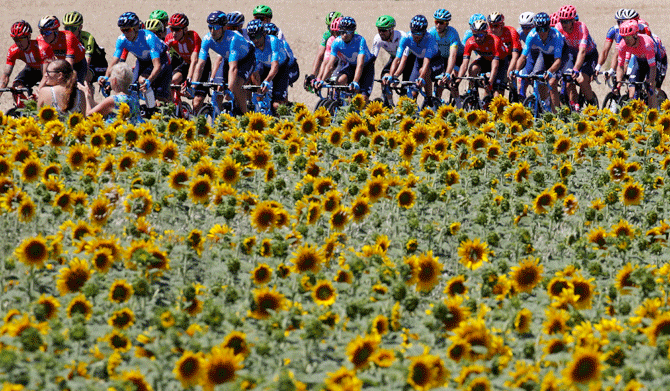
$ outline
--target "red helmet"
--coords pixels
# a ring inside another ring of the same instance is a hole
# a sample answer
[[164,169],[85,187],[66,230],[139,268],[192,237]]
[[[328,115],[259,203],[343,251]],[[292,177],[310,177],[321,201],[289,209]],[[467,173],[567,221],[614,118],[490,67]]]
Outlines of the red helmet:
[[169,26],[179,28],[184,28],[188,26],[189,24],[189,20],[188,18],[185,14],[181,13],[174,13],[170,18],[168,24]]
[[343,17],[342,18],[341,16],[334,19],[333,20],[330,25],[330,30],[333,31],[339,31],[340,21],[341,21]]
[[558,22],[559,24],[558,12],[554,12],[550,17],[550,27],[554,27]]
[[572,5],[565,5],[560,8],[558,12],[559,14],[559,20],[568,20],[573,19],[577,16],[577,12],[575,7]]
[[11,28],[10,35],[14,39],[18,38],[27,37],[32,33],[32,29],[29,23],[23,20],[21,20],[14,23]]
[[619,27],[619,32],[622,37],[628,36],[632,36],[637,34],[639,30],[639,26],[637,21],[635,20],[627,20],[622,23]]

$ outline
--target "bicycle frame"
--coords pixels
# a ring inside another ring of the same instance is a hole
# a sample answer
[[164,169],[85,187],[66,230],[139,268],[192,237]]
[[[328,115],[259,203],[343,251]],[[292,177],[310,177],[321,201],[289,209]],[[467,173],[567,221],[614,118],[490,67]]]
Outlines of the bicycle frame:
[[260,113],[268,115],[272,115],[273,108],[272,107],[272,89],[268,89],[265,93],[260,93],[260,86],[254,85],[244,85],[243,89],[247,90],[252,91],[251,98],[252,103],[254,107],[254,111]]
[[533,82],[534,96],[528,96],[524,102],[524,106],[529,107],[528,104],[532,101],[534,106],[532,107],[533,111],[534,118],[538,118],[542,112],[552,112],[551,104],[547,107],[544,103],[544,99],[542,97],[540,93],[540,86],[546,86],[547,90],[547,94],[552,89],[548,82],[540,75],[526,75],[518,74],[515,76],[523,79],[528,80]]

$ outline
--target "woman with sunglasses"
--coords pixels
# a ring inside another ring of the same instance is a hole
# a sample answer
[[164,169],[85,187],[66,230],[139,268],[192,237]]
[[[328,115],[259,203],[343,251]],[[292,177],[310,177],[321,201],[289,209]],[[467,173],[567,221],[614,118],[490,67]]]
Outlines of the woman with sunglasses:
[[42,18],[38,25],[41,35],[37,38],[51,47],[56,58],[65,60],[71,64],[73,68],[77,73],[78,83],[84,83],[88,74],[88,65],[85,54],[86,52],[84,47],[76,36],[71,31],[59,31],[60,22],[56,16],[49,15]]
[[[544,12],[540,12],[534,16],[534,20],[535,28],[531,30],[527,37],[524,49],[517,63],[516,70],[525,75],[543,75],[551,88],[549,92],[553,110],[560,105],[560,98],[557,73],[561,67],[561,58],[564,45],[564,37],[554,28],[550,27],[550,18],[548,14]],[[523,91],[523,99],[525,99],[525,91]],[[544,91],[538,92],[544,94]]]
[[35,40],[31,40],[32,29],[29,23],[21,19],[13,24],[10,31],[10,35],[15,43],[9,48],[6,59],[6,63],[0,81],[0,88],[4,88],[8,85],[10,76],[12,73],[17,60],[21,60],[27,65],[19,72],[14,81],[13,86],[17,88],[26,88],[30,90],[39,83],[39,87],[43,86],[45,81],[43,77],[44,73],[49,62],[54,58],[54,54],[50,46],[43,41]]
[[45,72],[45,86],[38,91],[37,107],[50,106],[56,109],[59,114],[64,114],[70,112],[84,112],[84,101],[83,94],[77,88],[77,76],[69,62],[60,59],[49,63]]
[[[620,25],[620,34],[622,39],[617,45],[618,54],[617,58],[616,79],[617,83],[616,88],[620,89],[620,84],[624,77],[625,69],[629,69],[629,81],[633,82],[647,80],[649,83],[648,89],[649,101],[648,103],[649,107],[656,107],[656,46],[652,38],[645,34],[639,34],[639,23],[635,20],[627,20]],[[635,90],[635,86],[630,86],[628,91],[630,99],[634,98]]]
[[[464,49],[463,62],[459,70],[458,78],[464,77],[467,71],[470,76],[478,76],[486,73],[490,73],[489,80],[487,86],[487,93],[497,95],[504,91],[504,85],[506,78],[506,73],[504,68],[500,66],[501,60],[506,53],[503,47],[502,41],[495,35],[489,33],[487,21],[479,19],[475,21],[471,27],[472,35],[467,41]],[[470,58],[473,52],[477,53],[480,56],[470,64]],[[457,78],[456,82],[458,85],[459,81]]]

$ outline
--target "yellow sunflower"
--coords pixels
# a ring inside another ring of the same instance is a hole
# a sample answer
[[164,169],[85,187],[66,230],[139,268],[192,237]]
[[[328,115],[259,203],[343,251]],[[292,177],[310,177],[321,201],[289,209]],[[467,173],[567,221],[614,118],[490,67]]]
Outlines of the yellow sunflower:
[[189,351],[184,351],[179,359],[176,363],[173,372],[175,376],[181,383],[183,388],[191,388],[195,386],[199,383],[202,374],[205,367],[205,359],[203,353],[200,352],[196,353]]
[[75,258],[70,261],[68,267],[61,268],[56,285],[61,295],[78,292],[82,289],[92,274],[87,261],[82,259]]
[[336,289],[332,285],[329,281],[325,280],[319,280],[315,285],[312,290],[312,297],[315,304],[326,306],[330,306],[335,302],[337,295]]
[[42,267],[43,265],[49,257],[49,253],[46,241],[40,234],[39,236],[25,239],[22,242],[17,248],[14,253],[17,258],[26,265],[32,267]]
[[539,258],[530,257],[524,260],[522,260],[520,264],[511,268],[510,279],[516,292],[531,292],[536,285],[541,281],[543,269],[543,266],[538,264]]
[[644,188],[640,183],[636,182],[631,182],[624,185],[621,191],[621,201],[625,206],[634,205],[639,205],[644,197]]
[[480,267],[483,263],[488,262],[488,257],[489,253],[488,244],[476,237],[474,241],[467,239],[459,244],[458,253],[460,258],[460,262],[468,268],[472,270],[475,270]]
[[364,336],[365,337],[358,336],[347,345],[346,352],[350,362],[353,364],[355,369],[361,369],[368,366],[371,358],[381,342],[381,338],[378,334],[375,333]]
[[278,312],[287,309],[287,304],[284,295],[277,292],[275,287],[271,290],[266,287],[253,290],[254,300],[252,309],[250,312],[250,316],[257,319],[268,319],[273,313],[269,311]]

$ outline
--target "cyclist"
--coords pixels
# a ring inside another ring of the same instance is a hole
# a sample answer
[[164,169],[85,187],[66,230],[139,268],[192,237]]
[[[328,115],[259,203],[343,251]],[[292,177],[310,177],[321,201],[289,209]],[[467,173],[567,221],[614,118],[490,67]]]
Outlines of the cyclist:
[[[645,80],[649,81],[648,87],[649,101],[648,103],[650,107],[656,107],[656,47],[652,38],[645,34],[639,34],[639,23],[635,20],[627,20],[620,25],[620,34],[622,39],[617,46],[618,51],[616,72],[617,88],[619,88],[625,72],[624,67],[628,68],[630,81],[641,81]],[[633,85],[629,89],[629,98],[634,98],[635,89]]]
[[472,27],[477,20],[482,20],[486,21],[487,20],[486,16],[480,13],[474,13],[469,19],[469,27],[464,33],[462,40],[462,44],[465,45],[465,44],[469,38],[473,35],[472,31]]
[[10,31],[10,35],[15,42],[8,50],[6,62],[2,76],[0,78],[0,88],[4,88],[8,86],[9,79],[17,59],[22,60],[27,65],[19,72],[14,81],[13,86],[17,88],[26,88],[30,90],[39,83],[39,87],[43,86],[45,81],[43,77],[49,62],[54,59],[54,54],[50,46],[42,41],[36,40],[31,40],[32,29],[29,23],[23,20],[19,20],[13,24]]
[[555,12],[550,15],[550,27],[555,28],[556,28],[557,24],[559,24],[559,12]]
[[519,35],[519,38],[523,46],[528,35],[534,27],[534,18],[535,14],[532,12],[523,12],[519,17],[519,23],[520,27],[516,30]]
[[88,70],[87,81],[97,80],[98,76],[104,76],[108,65],[106,58],[106,53],[104,49],[98,45],[93,35],[88,32],[83,30],[83,15],[77,11],[73,11],[66,14],[63,21],[64,29],[73,33],[79,40],[85,48],[85,56],[88,66]]
[[[506,78],[506,74],[505,70],[501,65],[501,59],[506,54],[502,42],[498,36],[489,33],[487,21],[480,19],[476,20],[471,28],[473,34],[468,40],[465,45],[463,63],[460,68],[458,78],[463,77],[468,70],[470,76],[476,76],[486,73],[490,73],[489,79],[486,87],[489,94],[499,95],[504,89],[504,85]],[[479,57],[470,64],[470,58],[472,52],[478,53]]]
[[343,65],[337,77],[337,83],[343,85],[348,83],[350,91],[354,93],[360,92],[367,100],[370,96],[374,79],[374,67],[376,58],[371,54],[366,41],[362,36],[356,33],[357,22],[352,17],[346,16],[341,19],[339,24],[340,36],[333,41],[331,48],[331,52],[325,67],[315,81],[314,88],[319,88],[324,84],[323,80],[327,79],[332,73],[335,67],[335,62],[339,59]]
[[244,39],[249,39],[246,28],[243,28],[245,20],[244,15],[239,11],[235,11],[227,14],[228,22],[226,26],[226,29],[239,32],[241,34],[246,38]]
[[[575,81],[579,84],[587,102],[593,102],[597,99],[590,85],[591,79],[595,72],[598,56],[596,45],[593,41],[585,24],[575,20],[577,13],[575,7],[571,5],[565,5],[559,9],[559,22],[556,26],[558,31],[562,33],[565,39],[565,46],[562,57],[563,71],[571,73]],[[567,91],[571,107],[575,110],[579,110],[580,108],[577,102],[577,92],[574,84],[570,84]]]
[[210,49],[222,57],[222,65],[215,70],[211,70],[215,75],[214,80],[221,82],[226,82],[233,94],[237,108],[241,113],[245,113],[247,109],[247,93],[242,87],[250,77],[255,63],[255,49],[253,44],[245,39],[237,32],[223,29],[227,23],[227,15],[221,11],[216,11],[209,14],[207,18],[208,27],[210,31],[203,39],[193,77],[194,80],[199,80],[203,73]]
[[337,18],[341,18],[342,14],[336,11],[332,11],[325,18],[327,29],[323,34],[321,42],[313,62],[311,73],[306,75],[305,76],[304,88],[307,90],[311,89],[313,81],[314,81],[319,73],[326,56],[329,52],[326,48],[328,41],[332,34],[331,23]]
[[255,46],[255,54],[256,62],[254,71],[251,76],[253,83],[261,87],[260,91],[263,95],[271,89],[273,110],[277,109],[279,105],[287,103],[288,77],[288,56],[280,40],[274,36],[266,34],[263,22],[257,19],[248,22],[247,29],[250,38]]
[[[197,61],[201,46],[201,39],[197,32],[188,29],[189,23],[188,17],[182,13],[175,13],[169,19],[168,24],[171,32],[167,34],[165,41],[170,49],[177,52],[181,61],[178,65],[173,66],[172,77],[172,84],[181,84],[185,82],[189,84],[193,77]],[[193,109],[196,114],[199,111],[207,94],[207,89],[201,86],[196,86],[193,101]],[[209,79],[211,71],[211,59],[208,57],[205,63],[202,75],[197,81],[201,82],[205,82]]]
[[[124,49],[133,54],[137,59],[137,63],[134,69],[134,81],[140,84],[142,89],[147,88],[153,88],[156,100],[163,101],[169,101],[170,95],[170,85],[172,69],[167,45],[152,32],[144,29],[140,29],[140,20],[134,12],[126,12],[119,16],[117,24],[122,33],[117,39],[112,59],[105,75],[105,79],[109,77],[112,67],[119,62]],[[103,85],[106,80],[99,80]]]
[[[533,16],[535,28],[528,34],[525,47],[517,63],[516,70],[526,75],[538,75],[543,74],[550,87],[551,104],[552,110],[560,105],[560,98],[557,73],[561,66],[561,60],[564,43],[563,35],[550,26],[550,18],[547,13],[541,12]],[[540,100],[540,94],[536,91],[536,97]]]
[[[328,64],[331,56],[331,51],[332,45],[335,40],[342,35],[340,28],[340,23],[343,17],[336,17],[332,22],[330,27],[331,35],[328,39],[326,43],[325,51],[323,60],[318,72],[314,75],[314,79],[311,79],[311,86],[313,87],[315,81],[317,80],[318,76],[324,74]],[[337,58],[335,61],[335,66],[334,70],[331,74],[336,76],[340,74],[342,68],[346,63],[346,62]]]
[[[612,47],[613,41],[617,44],[621,41],[621,37],[619,33],[619,27],[624,21],[632,19],[637,12],[635,10],[622,8],[622,9],[617,10],[614,16],[616,23],[614,26],[610,27],[606,34],[606,36],[602,51],[599,56],[597,65],[595,69],[596,73],[600,71],[601,67],[603,66],[609,55],[609,52]],[[611,62],[610,70],[603,72],[608,77],[612,76],[615,72],[617,59],[617,55],[613,55]],[[616,50],[616,45],[614,45],[614,46]]]
[[[464,47],[461,42],[458,33],[455,28],[449,26],[452,16],[448,10],[444,9],[439,9],[434,12],[434,26],[427,32],[433,35],[437,43],[439,51],[445,65],[444,77],[442,81],[436,88],[435,96],[441,98],[444,88],[441,84],[456,76],[463,59],[463,53]],[[452,88],[452,96],[454,97],[458,95],[456,90]]]
[[[401,39],[404,33],[395,29],[396,23],[395,19],[388,15],[383,15],[377,18],[375,25],[378,31],[374,38],[371,52],[373,56],[378,57],[381,49],[383,49],[389,54],[389,58],[382,70],[380,76],[382,79],[389,74],[393,62],[396,57],[396,53]],[[403,80],[409,80],[416,56],[410,52],[403,74]],[[387,105],[388,105],[393,97],[385,94],[384,99]]]
[[410,34],[405,34],[401,39],[389,73],[384,79],[384,83],[393,83],[402,73],[407,65],[407,59],[410,52],[414,54],[416,58],[410,78],[411,81],[415,81],[418,88],[423,88],[426,95],[423,105],[424,107],[433,106],[432,94],[432,78],[444,72],[444,61],[440,53],[437,42],[434,35],[427,33],[427,27],[428,23],[427,18],[423,15],[415,15],[410,22]]
[[[273,15],[272,9],[268,6],[264,5],[259,5],[254,8],[253,13],[254,19],[260,19],[263,23],[268,23],[272,21]],[[280,40],[286,40],[283,33],[281,30],[279,30],[277,36]]]
[[521,45],[519,35],[513,26],[506,26],[504,22],[504,15],[499,12],[494,12],[488,16],[489,28],[490,33],[499,37],[502,42],[506,54],[501,58],[500,67],[511,76],[511,72],[516,68],[516,63],[521,51]]
[[86,51],[84,47],[78,39],[71,31],[59,31],[60,22],[56,16],[49,15],[42,18],[38,25],[41,34],[37,39],[43,41],[51,47],[56,58],[68,61],[76,72],[78,82],[83,84],[86,79],[88,72],[88,66],[85,55]]
[[169,16],[167,12],[163,10],[159,9],[152,11],[147,20],[147,26],[146,26],[148,29],[148,21],[153,19],[158,20],[160,21],[166,30],[165,34],[169,33],[170,31],[168,25],[169,20]]
[[[296,59],[290,46],[286,40],[281,40],[280,42],[282,45],[283,49],[288,57],[288,73],[289,85],[292,86],[293,84],[299,77],[300,72],[299,65]],[[278,33],[278,27],[274,23],[270,22],[264,24],[265,33],[268,35],[274,36],[276,37]]]

